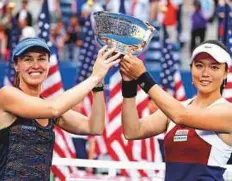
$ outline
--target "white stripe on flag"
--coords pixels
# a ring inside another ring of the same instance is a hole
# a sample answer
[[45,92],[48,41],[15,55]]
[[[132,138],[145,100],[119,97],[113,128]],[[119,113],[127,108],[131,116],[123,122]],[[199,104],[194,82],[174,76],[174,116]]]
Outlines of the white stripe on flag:
[[60,72],[58,71],[56,71],[56,72],[49,76],[43,83],[42,87],[43,91],[53,86],[53,85],[58,83],[61,82],[62,79],[61,78]]
[[134,140],[133,142],[132,151],[133,155],[132,153],[134,159],[140,161],[138,160],[142,160],[141,154],[142,148],[141,142],[142,144],[141,140]]
[[50,58],[50,62],[48,63],[50,63],[50,67],[56,66],[58,63],[57,56],[54,54],[52,54]]
[[146,99],[148,96],[142,89],[139,89],[137,93],[136,99],[136,103],[137,105]]
[[112,75],[110,79],[109,90],[112,90],[115,86],[116,85],[121,82],[121,76],[119,71],[116,72],[116,73]]
[[95,136],[96,141],[99,146],[100,152],[101,153],[107,153],[107,149],[105,143],[105,141],[104,141],[102,136]]
[[107,124],[107,128],[106,132],[108,138],[109,137],[121,126],[121,111],[118,115],[117,113],[117,116]]
[[110,104],[108,104],[108,110],[110,113],[117,107],[122,103],[123,99],[122,95],[120,94],[122,93],[117,93],[114,97],[110,98]]
[[223,90],[223,97],[226,98],[231,98],[232,96],[232,88],[228,89],[229,88]]
[[57,91],[50,94],[49,97],[45,98],[51,100],[57,98],[57,96],[61,95],[64,91],[64,89],[62,88]]
[[83,106],[87,115],[90,116],[91,114],[91,108],[92,110],[91,102],[89,96],[86,96],[83,100]]
[[[113,141],[111,145],[114,150],[118,150],[117,151],[116,153],[119,158],[120,159],[118,160],[129,161],[128,158],[123,149],[121,146],[122,145],[117,142],[119,141],[114,140],[116,141]],[[140,175],[137,170],[127,170],[127,171],[131,177],[136,178],[138,178]]]
[[10,81],[9,80],[8,76],[5,76],[4,79],[4,85],[12,85]]
[[230,73],[232,72],[228,73],[227,78],[227,82],[232,82],[232,73]]
[[146,153],[147,159],[148,161],[152,161],[152,155],[151,150],[151,146],[150,142],[151,140],[154,141],[153,138],[147,138],[149,139],[145,139],[146,149]]

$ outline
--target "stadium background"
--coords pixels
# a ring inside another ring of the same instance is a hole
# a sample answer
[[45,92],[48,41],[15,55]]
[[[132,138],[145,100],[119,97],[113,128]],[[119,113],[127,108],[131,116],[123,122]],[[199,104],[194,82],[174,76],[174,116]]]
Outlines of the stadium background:
[[[188,48],[189,44],[189,34],[185,36],[186,45],[179,53],[181,63],[181,67],[180,71],[181,75],[181,81],[184,87],[185,93],[186,98],[192,97],[195,93],[195,89],[191,86],[191,76],[189,70],[189,52]],[[68,61],[59,61],[59,70],[61,74],[61,81],[65,90],[71,87],[76,84],[78,75],[82,69],[81,66],[77,66],[75,63]],[[145,60],[148,69],[161,85],[163,83],[160,77],[160,73],[162,72],[162,68],[159,60],[151,61],[152,60],[147,61]],[[190,31],[190,23],[189,19],[190,17],[191,1],[186,0],[184,3],[183,22],[183,26],[184,32]],[[38,6],[38,2],[42,6],[43,0],[30,0],[29,10],[33,10],[34,20],[38,16],[41,10]],[[207,30],[207,39],[216,38],[217,28],[217,22],[212,23],[214,24],[210,24]],[[4,86],[3,85],[3,80],[5,76],[8,76],[7,70],[9,65],[6,63],[0,63],[0,87]],[[106,95],[109,100],[112,95],[110,95],[110,88],[112,72],[106,78],[105,82],[107,91],[106,90]],[[69,5],[66,0],[61,0],[60,3],[68,9]],[[15,0],[16,8],[19,8],[19,3],[21,2]],[[114,115],[110,114],[108,118],[114,120]],[[133,160],[138,160],[142,159],[143,161],[147,159],[141,158],[137,155],[139,159],[133,158]],[[120,106],[121,103],[120,100],[117,102],[117,106]],[[67,152],[66,148],[62,147],[64,149],[64,153]],[[118,158],[115,160],[120,160],[120,158],[116,157],[113,159]],[[140,172],[141,175],[144,175],[144,172]],[[119,90],[117,94],[122,94]],[[113,105],[115,103],[111,104],[109,101],[109,105]],[[65,156],[70,157],[68,154]],[[178,52],[178,49],[174,51]],[[125,150],[126,153],[129,150]],[[59,178],[62,180],[62,177]],[[66,13],[70,11],[66,11]],[[149,49],[147,53],[149,53]],[[114,113],[114,109],[112,112]],[[131,160],[130,158],[127,160]],[[57,138],[60,139],[60,137]],[[77,1],[80,2],[82,1]],[[145,143],[140,143],[143,144]],[[230,178],[232,181],[231,177]]]

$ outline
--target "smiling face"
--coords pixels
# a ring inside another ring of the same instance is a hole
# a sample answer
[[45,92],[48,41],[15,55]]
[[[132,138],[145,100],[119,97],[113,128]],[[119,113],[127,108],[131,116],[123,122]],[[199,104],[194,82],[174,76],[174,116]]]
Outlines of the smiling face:
[[211,57],[206,57],[208,58],[198,59],[193,61],[192,66],[192,80],[194,85],[198,90],[198,92],[206,94],[208,94],[213,92],[220,93],[220,88],[223,82],[223,81],[226,77],[227,76],[226,65],[225,63],[219,63],[216,61]]
[[49,68],[49,54],[44,51],[33,51],[25,53],[21,56],[18,57],[16,62],[15,63],[15,69],[19,76],[20,82],[20,84],[25,84],[31,86],[40,86],[42,83],[46,78],[48,74]]

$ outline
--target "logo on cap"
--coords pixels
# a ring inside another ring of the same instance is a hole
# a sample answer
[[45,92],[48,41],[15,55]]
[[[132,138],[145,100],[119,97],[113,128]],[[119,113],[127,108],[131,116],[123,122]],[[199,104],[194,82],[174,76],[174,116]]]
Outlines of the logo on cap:
[[213,48],[211,46],[205,45],[204,48]]

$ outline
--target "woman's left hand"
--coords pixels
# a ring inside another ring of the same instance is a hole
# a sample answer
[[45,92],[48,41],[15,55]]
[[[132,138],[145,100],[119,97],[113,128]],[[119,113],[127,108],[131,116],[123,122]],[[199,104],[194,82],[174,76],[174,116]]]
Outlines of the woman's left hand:
[[92,76],[95,76],[99,78],[99,81],[102,81],[110,68],[117,64],[122,60],[120,58],[121,54],[119,53],[115,53],[115,51],[116,47],[114,46],[111,48],[107,48],[109,47],[105,45],[104,47],[103,47],[99,50],[97,58],[94,64],[92,72]]
[[120,71],[122,72],[127,76],[133,79],[137,79],[140,75],[147,71],[142,60],[141,60],[135,56],[132,55],[132,54],[129,54],[125,55],[123,59],[120,63]]

